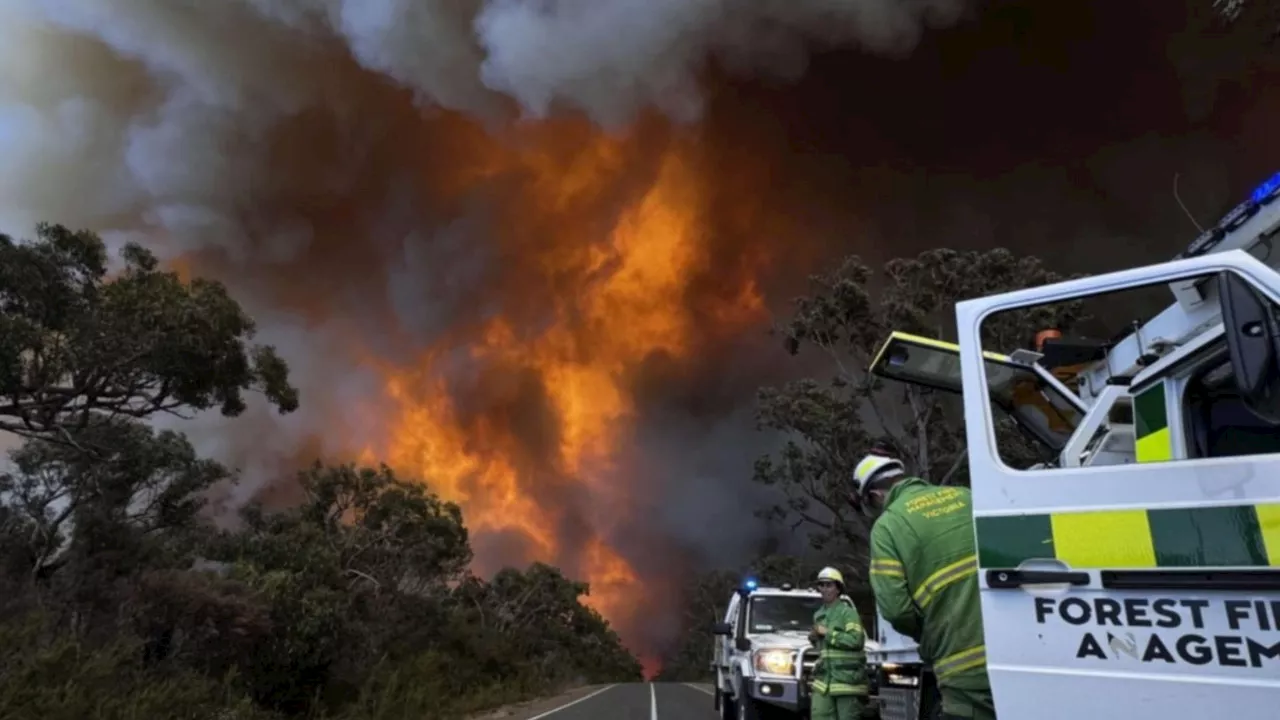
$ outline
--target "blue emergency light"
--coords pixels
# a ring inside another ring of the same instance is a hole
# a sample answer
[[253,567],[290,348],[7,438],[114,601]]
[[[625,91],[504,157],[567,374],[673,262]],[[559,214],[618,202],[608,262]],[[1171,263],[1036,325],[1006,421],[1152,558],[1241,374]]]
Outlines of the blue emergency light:
[[753,578],[751,579],[747,579],[744,584],[745,588],[749,591],[754,591],[758,586],[758,582]]
[[1263,206],[1269,205],[1280,197],[1280,172],[1277,172],[1253,190],[1248,199],[1242,202],[1231,210],[1214,226],[1202,232],[1177,258],[1187,258],[1203,255],[1219,245],[1227,235],[1237,230],[1261,210]]
[[1261,204],[1266,204],[1270,200],[1280,193],[1280,172],[1278,172],[1256,188],[1251,195],[1251,200],[1256,203]]

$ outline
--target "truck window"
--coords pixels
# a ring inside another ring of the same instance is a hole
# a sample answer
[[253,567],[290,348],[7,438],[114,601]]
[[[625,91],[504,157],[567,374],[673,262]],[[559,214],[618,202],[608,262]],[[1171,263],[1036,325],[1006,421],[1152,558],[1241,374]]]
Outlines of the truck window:
[[748,632],[752,634],[785,631],[800,631],[807,632],[812,627],[814,614],[821,605],[820,597],[804,596],[752,596],[748,612]]
[[1280,452],[1280,432],[1260,420],[1249,411],[1234,390],[1230,363],[1225,356],[1225,349],[1220,348],[1191,377],[1183,396],[1184,416],[1189,457],[1225,457],[1275,453]]
[[[1001,445],[1002,457],[1008,464],[1023,465],[1057,458],[1083,417],[1083,405],[1070,394],[1070,389],[1055,381],[1052,375],[1043,369],[1019,362],[1007,355],[995,352],[986,352],[986,363],[990,400],[1006,440],[1018,436],[1012,441],[1019,446],[1012,449],[1007,442]],[[871,372],[880,377],[949,393],[960,396],[963,390],[958,344],[894,331],[889,337],[871,364]]]

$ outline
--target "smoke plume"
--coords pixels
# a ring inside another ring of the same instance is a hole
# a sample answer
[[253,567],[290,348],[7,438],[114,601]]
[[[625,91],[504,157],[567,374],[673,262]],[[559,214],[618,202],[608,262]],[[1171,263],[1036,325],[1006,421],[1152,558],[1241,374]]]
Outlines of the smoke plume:
[[799,277],[833,252],[856,250],[873,259],[935,246],[1013,246],[1091,271],[1168,255],[1189,225],[1165,190],[1175,171],[1195,213],[1211,214],[1280,159],[1273,131],[1278,94],[1265,92],[1267,71],[1211,28],[1208,1],[1044,4],[990,0],[977,15],[960,0],[10,0],[0,5],[0,231],[23,236],[41,219],[96,229],[112,244],[140,240],[181,271],[210,274],[228,283],[291,362],[304,409],[283,419],[258,406],[234,423],[207,416],[186,427],[202,450],[241,468],[245,480],[221,499],[227,512],[251,499],[288,503],[290,470],[313,457],[383,459],[464,504],[482,568],[546,558],[593,582],[593,599],[637,649],[652,650],[673,632],[663,611],[685,566],[741,560],[759,538],[750,513],[759,500],[747,479],[762,440],[752,432],[752,389],[778,378],[778,354],[761,331]]
[[[711,155],[695,122],[703,116],[706,64],[792,80],[801,75],[812,47],[850,45],[900,57],[919,41],[923,28],[956,20],[962,0],[550,0],[233,0],[214,4],[168,0],[15,0],[0,7],[0,229],[20,235],[41,219],[96,229],[112,244],[141,240],[180,270],[212,274],[228,282],[259,319],[264,337],[284,349],[303,393],[304,412],[281,420],[260,407],[236,423],[201,417],[192,435],[203,450],[240,467],[245,480],[221,501],[228,512],[252,498],[288,502],[288,470],[308,455],[389,460],[465,504],[482,568],[547,558],[594,582],[596,604],[643,647],[672,627],[635,632],[638,587],[660,596],[673,568],[712,553],[747,553],[754,534],[749,490],[751,391],[762,371],[758,336],[768,220],[741,208],[712,216]],[[735,225],[744,235],[731,243],[716,235]]]

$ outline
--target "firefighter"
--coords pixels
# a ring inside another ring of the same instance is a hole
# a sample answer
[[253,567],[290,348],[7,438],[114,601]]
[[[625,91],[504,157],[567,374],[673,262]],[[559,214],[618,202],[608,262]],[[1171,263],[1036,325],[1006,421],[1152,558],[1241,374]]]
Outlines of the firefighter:
[[842,574],[835,568],[827,567],[818,572],[816,586],[822,596],[823,605],[816,611],[810,641],[819,651],[819,657],[813,670],[810,720],[854,720],[860,717],[868,690],[865,667],[865,636],[857,610],[842,600],[844,581]]
[[995,720],[995,710],[986,668],[970,490],[965,488],[934,486],[917,477],[907,476],[903,462],[880,448],[862,459],[854,469],[855,501],[876,519],[871,532],[870,581],[880,615],[899,632],[916,640],[922,660],[931,664],[940,690],[944,719]]

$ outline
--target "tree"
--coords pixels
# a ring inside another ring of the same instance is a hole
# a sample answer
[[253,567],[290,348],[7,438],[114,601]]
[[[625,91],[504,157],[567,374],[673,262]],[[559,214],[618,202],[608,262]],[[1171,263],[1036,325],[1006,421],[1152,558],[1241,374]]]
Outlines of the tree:
[[0,549],[9,559],[10,569],[28,576],[48,579],[65,566],[73,566],[75,576],[62,584],[87,585],[90,591],[108,576],[146,561],[163,565],[155,553],[175,548],[197,524],[197,515],[204,503],[201,493],[232,475],[216,462],[199,458],[185,437],[173,431],[157,432],[133,420],[117,420],[89,426],[66,436],[71,442],[32,440],[10,454],[13,470],[0,474],[0,510],[4,510],[7,541]]
[[0,429],[33,438],[66,440],[68,435],[95,424],[125,418],[143,418],[159,412],[182,414],[216,407],[231,417],[245,410],[244,392],[259,391],[284,414],[298,408],[298,391],[288,383],[288,367],[269,345],[248,345],[256,326],[220,283],[199,278],[185,284],[175,273],[162,271],[154,254],[133,243],[121,250],[122,270],[109,278],[105,243],[90,231],[72,231],[59,225],[40,224],[35,242],[20,242],[0,233]]
[[[806,527],[813,547],[830,551],[833,563],[861,572],[865,565],[866,519],[851,506],[848,489],[855,462],[876,442],[888,443],[918,473],[942,484],[966,481],[963,425],[955,398],[914,386],[882,383],[865,370],[889,334],[895,330],[947,340],[955,338],[953,307],[958,301],[1066,279],[1031,257],[1019,257],[1004,249],[981,252],[934,249],[913,257],[887,261],[878,276],[857,257],[848,257],[834,273],[812,276],[812,293],[795,301],[795,314],[779,331],[792,355],[815,348],[831,361],[830,377],[794,381],[780,388],[762,388],[758,397],[758,426],[781,433],[788,439],[776,455],[763,457],[756,464],[754,480],[780,489],[784,500],[764,513],[767,518]],[[984,346],[1006,350],[1024,347],[1034,330],[1051,326],[1066,330],[1080,312],[1077,305],[1003,313],[984,326]]]
[[472,579],[460,586],[457,598],[458,608],[469,619],[465,626],[477,628],[482,638],[490,639],[475,646],[481,650],[493,642],[505,657],[475,658],[480,662],[510,662],[529,658],[532,664],[523,671],[534,673],[548,681],[582,680],[588,682],[611,682],[642,679],[642,667],[636,658],[624,650],[617,635],[597,612],[579,601],[588,594],[589,584],[568,579],[558,569],[542,563],[535,563],[523,571],[505,568],[487,583]]
[[245,529],[225,535],[221,548],[211,548],[216,559],[230,564],[228,576],[252,589],[265,604],[274,630],[270,639],[247,664],[257,681],[250,690],[262,703],[296,712],[310,704],[316,691],[347,671],[359,677],[404,635],[416,636],[413,624],[399,625],[419,599],[447,593],[446,583],[459,577],[472,556],[459,508],[428,492],[423,485],[398,478],[389,468],[326,467],[318,463],[297,476],[306,500],[299,506],[270,515],[253,506],[244,512]]
[[489,583],[466,574],[472,551],[460,508],[386,468],[315,465],[298,475],[303,502],[275,513],[249,508],[240,527],[215,529],[201,513],[206,489],[236,479],[227,469],[198,455],[178,431],[155,432],[145,421],[160,412],[185,417],[215,407],[231,417],[244,410],[246,392],[260,392],[283,413],[298,407],[286,366],[269,347],[249,345],[254,324],[219,284],[204,280],[182,282],[137,245],[124,248],[120,271],[108,274],[105,246],[94,234],[41,224],[36,242],[19,243],[0,235],[0,428],[26,437],[0,476],[0,676],[0,714],[56,718],[155,716],[265,718],[295,717],[444,719],[559,689],[561,682],[640,679],[640,666],[602,617],[579,602],[587,588],[546,565],[502,572]]

